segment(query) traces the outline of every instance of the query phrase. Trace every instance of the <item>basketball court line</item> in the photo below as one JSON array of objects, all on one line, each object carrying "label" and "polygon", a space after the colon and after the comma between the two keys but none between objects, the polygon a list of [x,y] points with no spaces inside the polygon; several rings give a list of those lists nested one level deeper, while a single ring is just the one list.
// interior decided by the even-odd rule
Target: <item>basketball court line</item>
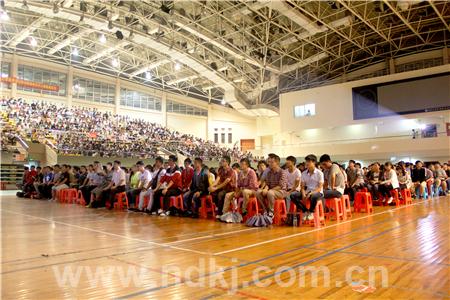
[{"label": "basketball court line", "polygon": [[59,221],[55,221],[51,219],[21,213],[9,210],[0,209],[2,211],[13,214],[20,215],[37,219],[48,222],[66,226],[80,229],[88,231],[107,235],[121,238],[134,241],[138,241],[140,242],[167,248],[183,251],[204,255],[211,255],[211,253],[200,251],[179,247],[167,244],[154,242],[152,241],[135,238],[129,237],[127,236],[90,228]]},{"label": "basketball court line", "polygon": [[232,252],[243,250],[278,241],[295,237],[300,236],[311,233],[332,228],[345,224],[375,216],[384,214],[389,213],[416,205],[424,203],[433,199],[426,199],[428,200],[419,201],[410,205],[406,205],[398,207],[381,212],[369,214],[355,219],[353,218],[349,220],[325,226],[302,232],[280,237],[252,244],[223,251],[214,253],[213,255],[221,255],[226,254]]}]

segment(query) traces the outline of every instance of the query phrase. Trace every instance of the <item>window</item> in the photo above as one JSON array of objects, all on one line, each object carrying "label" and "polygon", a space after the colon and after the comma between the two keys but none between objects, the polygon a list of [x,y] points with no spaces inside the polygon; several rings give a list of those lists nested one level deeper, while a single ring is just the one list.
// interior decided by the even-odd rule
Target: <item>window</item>
[{"label": "window", "polygon": [[205,109],[200,108],[186,104],[179,103],[175,101],[169,100],[168,99],[166,108],[167,112],[177,113],[182,114],[188,115],[203,116],[208,116],[208,111]]},{"label": "window", "polygon": [[[11,66],[9,62],[5,62],[1,61],[0,64],[1,77],[6,78],[6,77],[10,77],[10,66]],[[3,83],[0,83],[0,88],[3,89],[10,89],[10,84],[1,82]]]},{"label": "window", "polygon": [[218,143],[219,142],[218,133],[214,133],[214,143]]},{"label": "window", "polygon": [[[62,96],[66,96],[66,82],[67,78],[66,74],[38,68],[30,66],[20,65],[18,67],[18,77],[19,79],[38,83],[52,85],[60,87],[58,91],[52,91],[29,87],[17,85],[17,89],[19,90],[51,95]],[[4,72],[3,69],[3,62],[2,65],[2,77]]]},{"label": "window", "polygon": [[105,83],[89,79],[78,77],[75,76],[73,80],[73,97],[76,98],[87,101],[101,103],[114,104],[115,94],[115,85]]},{"label": "window", "polygon": [[224,144],[225,144],[225,133],[221,133],[221,143]]},{"label": "window", "polygon": [[157,96],[137,91],[130,90],[125,88],[121,88],[120,104],[124,106],[132,107],[136,108],[152,110],[157,110],[161,111],[161,98]]},{"label": "window", "polygon": [[295,118],[303,117],[308,116],[314,116],[315,114],[315,104],[304,104],[306,105],[294,106],[294,114]]},{"label": "window", "polygon": [[228,133],[228,143],[231,144],[232,142],[232,133]]}]

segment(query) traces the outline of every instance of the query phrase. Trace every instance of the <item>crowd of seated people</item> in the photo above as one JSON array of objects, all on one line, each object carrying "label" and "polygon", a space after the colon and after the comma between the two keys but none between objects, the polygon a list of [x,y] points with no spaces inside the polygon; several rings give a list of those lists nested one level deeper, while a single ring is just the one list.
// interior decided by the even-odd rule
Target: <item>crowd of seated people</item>
[{"label": "crowd of seated people", "polygon": [[[60,153],[88,156],[115,157],[130,157],[155,158],[159,146],[173,153],[180,152],[187,156],[198,157],[205,159],[219,159],[223,156],[229,156],[236,160],[243,157],[252,158],[251,152],[241,153],[237,147],[229,149],[190,135],[171,130],[158,124],[148,122],[141,119],[133,119],[128,116],[118,115],[89,108],[70,108],[42,102],[26,102],[20,99],[2,99],[0,103],[3,111],[7,117],[15,122],[17,134],[25,134],[28,138],[38,141],[45,139],[49,139],[53,142]],[[6,132],[2,133],[2,140],[7,137]]]},{"label": "crowd of seated people", "polygon": [[[49,167],[27,169],[24,174],[23,191],[29,193],[33,193],[35,198],[55,200],[59,191],[68,188],[76,188],[80,190],[88,208],[108,207],[112,209],[118,193],[126,193],[130,211],[165,216],[174,215],[198,217],[202,196],[211,195],[217,210],[216,214],[218,218],[229,211],[232,203],[236,203],[236,199],[242,198],[242,216],[247,215],[247,204],[253,196],[270,218],[274,213],[274,204],[277,199],[285,199],[288,208],[293,204],[302,211],[304,220],[312,220],[317,201],[321,200],[326,203],[327,199],[340,197],[345,194],[349,195],[351,202],[357,192],[366,189],[371,193],[374,200],[379,200],[386,205],[394,205],[391,190],[409,189],[417,200],[423,197],[426,190],[437,195],[449,195],[450,171],[448,164],[430,164],[425,168],[420,160],[414,164],[401,162],[394,165],[390,162],[382,164],[375,162],[365,168],[353,160],[349,161],[346,168],[332,161],[330,155],[324,154],[318,158],[312,154],[305,157],[304,162],[297,164],[296,157],[288,156],[282,166],[279,155],[269,154],[267,160],[259,161],[255,170],[248,158],[241,158],[239,162],[232,164],[229,156],[222,156],[218,169],[208,168],[200,157],[196,157],[192,162],[190,158],[185,159],[182,166],[175,155],[170,155],[166,163],[162,157],[156,157],[154,165],[145,165],[141,160],[129,168],[122,167],[120,160],[103,165],[97,161],[88,166],[73,167],[66,164]],[[171,196],[182,196],[184,211],[171,207]]]}]

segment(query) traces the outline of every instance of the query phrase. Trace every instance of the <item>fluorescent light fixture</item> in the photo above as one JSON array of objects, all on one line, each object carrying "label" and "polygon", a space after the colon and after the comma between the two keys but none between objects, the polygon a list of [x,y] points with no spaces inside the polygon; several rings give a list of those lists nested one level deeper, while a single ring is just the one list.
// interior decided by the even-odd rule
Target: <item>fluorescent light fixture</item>
[{"label": "fluorescent light fixture", "polygon": [[31,36],[29,39],[30,44],[32,47],[36,47],[37,45],[37,40],[33,37]]},{"label": "fluorescent light fixture", "polygon": [[228,66],[226,65],[222,67],[217,70],[221,72],[227,70],[228,68]]},{"label": "fluorescent light fixture", "polygon": [[77,56],[79,55],[79,52],[77,48],[74,48],[72,51],[72,55]]},{"label": "fluorescent light fixture", "polygon": [[170,85],[174,85],[181,82],[188,81],[195,79],[199,77],[198,75],[194,75],[186,77],[173,80],[169,81],[167,81],[167,84]]},{"label": "fluorescent light fixture", "polygon": [[243,82],[243,78],[237,78],[233,80],[234,83],[238,83]]},{"label": "fluorescent light fixture", "polygon": [[146,71],[145,74],[145,79],[147,80],[151,80],[152,78],[152,74],[148,71]]},{"label": "fluorescent light fixture", "polygon": [[222,99],[221,102],[222,105],[226,105],[226,103],[225,99]]},{"label": "fluorescent light fixture", "polygon": [[114,67],[118,67],[120,63],[118,59],[117,58],[113,58],[112,61],[112,66]]},{"label": "fluorescent light fixture", "polygon": [[181,63],[180,65],[177,61],[177,63],[175,63],[174,69],[177,70],[177,71],[181,69]]},{"label": "fluorescent light fixture", "polygon": [[100,34],[99,39],[99,40],[102,44],[106,43],[106,38],[104,34]]}]

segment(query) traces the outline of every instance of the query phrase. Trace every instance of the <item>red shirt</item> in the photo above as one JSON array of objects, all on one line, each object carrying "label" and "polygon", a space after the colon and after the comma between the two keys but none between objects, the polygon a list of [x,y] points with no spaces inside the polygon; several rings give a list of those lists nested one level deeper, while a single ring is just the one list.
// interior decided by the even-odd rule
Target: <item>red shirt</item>
[{"label": "red shirt", "polygon": [[29,184],[29,183],[33,183],[34,182],[34,178],[32,178],[37,176],[37,172],[36,170],[32,170],[28,172],[25,176],[25,182]]},{"label": "red shirt", "polygon": [[177,165],[173,169],[169,168],[167,169],[165,174],[161,179],[160,181],[162,185],[165,181],[168,185],[172,180],[173,183],[170,189],[181,189],[182,185],[181,173]]},{"label": "red shirt", "polygon": [[194,175],[194,170],[193,168],[189,166],[189,167],[185,169],[181,172],[182,184],[182,188],[185,189],[189,189],[191,183]]},{"label": "red shirt", "polygon": [[225,168],[221,167],[218,169],[217,176],[220,177],[219,184],[222,184],[225,180],[229,178],[231,179],[229,183],[223,187],[223,190],[228,191],[233,191],[233,190],[236,185],[236,175],[232,168],[231,167]]}]

